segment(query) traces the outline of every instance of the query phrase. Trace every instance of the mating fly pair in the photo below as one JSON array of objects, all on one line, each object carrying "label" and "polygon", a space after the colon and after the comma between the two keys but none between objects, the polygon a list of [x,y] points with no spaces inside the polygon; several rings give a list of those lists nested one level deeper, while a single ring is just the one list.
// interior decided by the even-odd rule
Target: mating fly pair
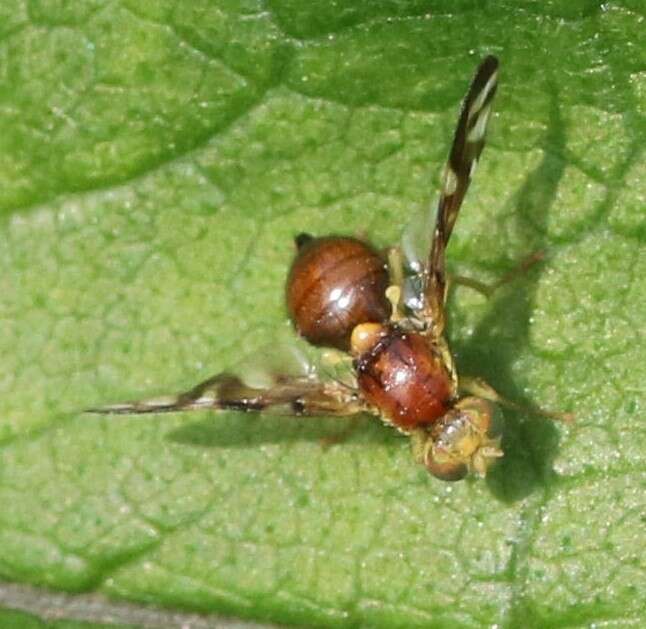
[{"label": "mating fly pair", "polygon": [[[287,309],[297,331],[313,345],[334,348],[346,368],[341,378],[305,370],[301,374],[277,375],[264,386],[253,386],[240,375],[218,374],[180,395],[93,408],[90,412],[122,414],[154,413],[210,409],[250,411],[302,416],[348,416],[369,412],[411,437],[413,456],[435,476],[445,480],[458,480],[471,471],[484,477],[491,462],[503,456],[499,436],[492,434],[493,402],[518,407],[499,396],[490,386],[477,379],[459,378],[444,335],[447,286],[445,251],[461,205],[482,151],[492,102],[497,88],[498,60],[490,55],[481,63],[465,97],[445,169],[430,250],[427,261],[404,260],[400,247],[391,248],[385,256],[366,241],[346,236],[312,237],[304,233],[296,237],[297,253],[288,277],[286,288]],[[564,419],[561,415],[542,412],[550,417]]]}]

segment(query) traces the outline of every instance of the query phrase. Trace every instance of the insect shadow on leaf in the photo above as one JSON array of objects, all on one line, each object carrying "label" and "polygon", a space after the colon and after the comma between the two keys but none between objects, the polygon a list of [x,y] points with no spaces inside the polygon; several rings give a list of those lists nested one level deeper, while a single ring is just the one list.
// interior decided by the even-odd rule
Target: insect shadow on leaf
[{"label": "insect shadow on leaf", "polygon": [[[490,301],[491,309],[465,343],[455,345],[462,371],[468,373],[481,373],[512,398],[528,406],[532,403],[519,387],[509,368],[519,350],[524,350],[529,344],[530,321],[534,307],[537,285],[540,275],[540,265],[510,287],[496,295]],[[494,495],[505,502],[513,502],[529,495],[536,487],[548,485],[554,476],[553,460],[558,448],[559,433],[553,422],[544,418],[529,416],[524,412],[505,409],[503,415],[504,424],[502,446],[505,456],[486,478]],[[554,202],[565,168],[564,158],[566,130],[560,111],[558,92],[553,82],[548,81],[549,97],[549,111],[548,126],[542,142],[543,158],[533,172],[529,173],[522,185],[512,197],[510,212],[504,212],[515,217],[515,239],[527,252],[543,250],[548,246],[545,236],[549,211]]]},{"label": "insect shadow on leaf", "polygon": [[[103,414],[153,414],[209,410],[234,411],[305,418],[337,417],[345,419],[369,412],[409,437],[413,458],[440,480],[457,481],[472,473],[482,477],[504,453],[495,423],[496,405],[519,410],[523,406],[499,394],[481,378],[459,377],[445,333],[447,317],[444,310],[450,278],[446,268],[446,252],[453,228],[485,144],[486,132],[497,87],[499,61],[489,55],[479,64],[462,104],[441,183],[430,248],[421,261],[405,259],[402,246],[393,246],[383,254],[367,242],[353,237],[330,235],[316,238],[303,233],[295,237],[297,251],[286,282],[286,305],[295,330],[312,345],[326,347],[335,356],[323,370],[315,370],[301,359],[293,372],[280,365],[268,379],[252,374],[219,373],[181,393],[90,408],[89,412]],[[475,280],[453,275],[454,282],[477,287],[489,296],[506,278],[488,287]],[[570,421],[572,416],[528,405],[527,411],[555,420]],[[539,207],[542,216],[556,190],[559,175]],[[523,312],[523,337],[526,345],[528,312]],[[526,185],[518,198],[521,203],[532,188]],[[418,288],[407,291],[411,283]]]},{"label": "insect shadow on leaf", "polygon": [[[168,438],[174,441],[204,447],[231,448],[246,448],[278,443],[311,442],[328,445],[350,438],[354,441],[364,443],[388,443],[391,439],[391,431],[381,423],[372,421],[366,414],[341,419],[317,416],[315,421],[292,413],[288,407],[283,414],[279,405],[268,414],[247,413],[245,419],[241,421],[240,412],[234,407],[219,414],[216,422],[211,416],[182,425],[169,433]],[[334,369],[325,364],[325,358],[293,334],[290,329],[289,334],[274,333],[272,342],[259,348],[233,368],[233,373],[243,373],[257,385],[274,389],[281,379],[276,374],[293,378],[304,377],[310,374],[327,375],[328,379],[335,379]],[[236,387],[236,379],[232,377],[232,386]],[[346,364],[341,370],[348,369]]]}]

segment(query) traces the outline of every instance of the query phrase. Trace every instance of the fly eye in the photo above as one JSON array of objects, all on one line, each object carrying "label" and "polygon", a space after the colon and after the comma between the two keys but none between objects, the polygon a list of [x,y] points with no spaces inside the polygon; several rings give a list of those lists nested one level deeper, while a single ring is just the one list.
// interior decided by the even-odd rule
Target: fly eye
[{"label": "fly eye", "polygon": [[442,461],[435,458],[435,452],[436,448],[430,448],[424,463],[427,469],[432,475],[441,480],[450,481],[457,481],[462,479],[467,475],[468,471],[467,465],[463,463],[449,460]]}]

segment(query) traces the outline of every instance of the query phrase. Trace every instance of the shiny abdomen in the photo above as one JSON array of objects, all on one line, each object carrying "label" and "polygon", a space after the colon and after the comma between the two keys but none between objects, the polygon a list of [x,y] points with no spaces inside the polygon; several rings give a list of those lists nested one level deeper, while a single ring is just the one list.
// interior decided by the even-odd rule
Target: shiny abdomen
[{"label": "shiny abdomen", "polygon": [[368,403],[376,407],[384,419],[406,433],[418,426],[432,424],[450,408],[455,398],[454,384],[440,356],[432,350],[426,338],[420,334],[405,332],[391,327],[387,334],[369,351],[360,356],[356,362],[359,389]]},{"label": "shiny abdomen", "polygon": [[286,298],[289,314],[298,332],[313,345],[335,347],[345,351],[349,350],[349,340],[354,327],[361,323],[387,320],[390,313],[390,305],[384,294],[388,285],[388,273],[384,259],[374,248],[364,241],[349,237],[334,236],[315,238],[302,235],[297,238],[299,249],[290,271],[286,287]]}]

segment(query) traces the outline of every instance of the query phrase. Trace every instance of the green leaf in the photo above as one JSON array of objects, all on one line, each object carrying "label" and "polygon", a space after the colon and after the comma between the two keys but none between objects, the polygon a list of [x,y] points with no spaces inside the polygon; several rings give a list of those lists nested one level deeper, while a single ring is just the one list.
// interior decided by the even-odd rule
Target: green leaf
[{"label": "green leaf", "polygon": [[48,621],[41,620],[37,616],[16,610],[9,609],[7,610],[0,609],[0,620],[1,626],[13,629],[116,629],[137,629],[134,625],[117,623],[111,622],[107,623],[103,623],[91,621],[87,622],[82,621],[65,619]]},{"label": "green leaf", "polygon": [[[486,8],[474,1],[303,2],[246,0],[183,2],[9,0],[0,7],[0,357],[0,579],[75,593],[93,592],[163,607],[322,626],[553,627],[643,625],[644,406],[646,265],[644,216],[646,71],[642,3],[556,0],[549,3],[502,2]],[[487,300],[461,289],[450,301],[450,338],[460,372],[483,376],[512,400],[576,412],[572,428],[505,411],[504,459],[485,482],[440,483],[411,461],[407,440],[373,419],[362,420],[344,443],[324,450],[320,442],[345,430],[338,420],[255,419],[237,413],[98,419],[77,412],[86,406],[181,390],[239,361],[287,330],[282,288],[298,231],[364,233],[381,246],[397,241],[410,214],[427,206],[445,158],[460,100],[478,61],[489,52],[501,57],[501,81],[489,142],[448,251],[453,270],[486,280],[498,278],[533,250],[546,251],[546,262]]]}]

